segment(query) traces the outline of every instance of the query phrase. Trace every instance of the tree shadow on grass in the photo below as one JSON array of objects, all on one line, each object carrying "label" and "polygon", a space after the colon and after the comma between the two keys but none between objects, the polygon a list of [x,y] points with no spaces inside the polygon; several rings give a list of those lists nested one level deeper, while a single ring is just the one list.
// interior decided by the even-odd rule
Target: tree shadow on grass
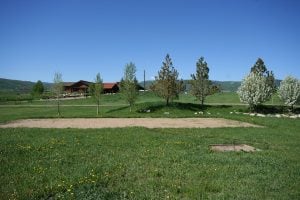
[{"label": "tree shadow on grass", "polygon": [[125,107],[121,107],[113,109],[107,111],[106,113],[112,113],[120,111],[122,111],[129,108],[129,106],[123,106]]},{"label": "tree shadow on grass", "polygon": [[147,112],[148,110],[152,112],[161,111],[165,109],[176,109],[184,111],[191,111],[195,112],[200,111],[205,111],[212,107],[217,108],[228,108],[233,106],[223,105],[219,105],[215,106],[209,105],[203,105],[191,103],[188,103],[174,102],[167,105],[165,103],[159,102],[161,103],[153,103],[150,105],[145,104],[141,105],[137,112],[143,113],[141,112]]},{"label": "tree shadow on grass", "polygon": [[175,104],[174,102],[172,106],[177,107],[175,108],[183,110],[198,111],[205,111],[211,108],[229,108],[233,106],[229,105],[205,105],[204,103],[204,105],[192,103],[182,103],[178,102],[178,103],[176,102]]},{"label": "tree shadow on grass", "polygon": [[297,114],[299,114],[300,112],[300,108],[298,107],[293,109],[293,111],[291,111],[289,107],[284,106],[280,106],[264,105],[259,105],[255,108],[255,112],[265,114],[282,114],[290,112]]}]

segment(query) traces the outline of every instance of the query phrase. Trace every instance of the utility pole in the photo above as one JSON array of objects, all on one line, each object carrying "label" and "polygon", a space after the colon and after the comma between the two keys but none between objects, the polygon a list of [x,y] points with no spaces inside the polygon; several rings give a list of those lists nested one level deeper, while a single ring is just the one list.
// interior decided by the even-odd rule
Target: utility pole
[{"label": "utility pole", "polygon": [[145,84],[145,69],[144,72],[144,93],[146,89]]}]

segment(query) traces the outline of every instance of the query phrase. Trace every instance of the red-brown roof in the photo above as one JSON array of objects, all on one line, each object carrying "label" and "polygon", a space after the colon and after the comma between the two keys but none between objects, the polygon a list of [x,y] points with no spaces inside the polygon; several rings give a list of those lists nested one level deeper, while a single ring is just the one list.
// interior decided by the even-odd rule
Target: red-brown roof
[{"label": "red-brown roof", "polygon": [[116,83],[103,83],[103,88],[106,89],[111,89],[116,85],[118,84]]}]

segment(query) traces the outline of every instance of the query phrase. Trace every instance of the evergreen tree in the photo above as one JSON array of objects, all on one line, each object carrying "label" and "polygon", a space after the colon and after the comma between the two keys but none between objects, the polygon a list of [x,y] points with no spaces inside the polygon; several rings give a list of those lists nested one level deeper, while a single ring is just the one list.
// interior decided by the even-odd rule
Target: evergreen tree
[{"label": "evergreen tree", "polygon": [[210,84],[209,95],[213,95],[213,94],[221,92],[221,86],[219,85],[213,85],[211,80],[210,82],[209,80]]},{"label": "evergreen tree", "polygon": [[251,72],[257,73],[262,75],[266,73],[267,71],[267,69],[265,65],[263,60],[260,58],[258,58],[258,59],[254,65],[251,69]]},{"label": "evergreen tree", "polygon": [[36,84],[33,86],[32,93],[33,96],[38,96],[42,95],[44,91],[44,86],[43,84],[39,79]]},{"label": "evergreen tree", "polygon": [[191,77],[192,77],[191,84],[191,91],[194,96],[201,102],[201,105],[203,105],[206,97],[207,96],[211,93],[210,87],[211,83],[209,80],[209,69],[206,62],[202,56],[197,62],[196,65],[196,74],[192,74]]},{"label": "evergreen tree", "polygon": [[155,81],[151,88],[154,92],[157,95],[165,99],[167,105],[174,99],[178,99],[179,95],[180,92],[184,90],[183,84],[183,80],[179,81],[178,78],[179,73],[177,71],[174,67],[171,59],[169,55],[170,54],[167,54],[164,61],[160,71],[158,72],[158,76],[155,77]]},{"label": "evergreen tree", "polygon": [[138,96],[138,86],[137,88],[138,82],[136,78],[136,67],[134,63],[130,62],[131,63],[126,64],[124,71],[124,75],[121,81],[120,87],[122,96],[123,96],[127,103],[129,104],[130,108],[130,112],[132,111],[132,107],[133,107]]},{"label": "evergreen tree", "polygon": [[266,65],[265,67],[264,61],[260,58],[258,58],[258,59],[254,65],[251,69],[251,72],[259,74],[261,76],[263,76],[267,78],[267,83],[272,89],[272,93],[274,93],[276,89],[275,84],[275,79],[274,75],[272,71],[268,71]]}]

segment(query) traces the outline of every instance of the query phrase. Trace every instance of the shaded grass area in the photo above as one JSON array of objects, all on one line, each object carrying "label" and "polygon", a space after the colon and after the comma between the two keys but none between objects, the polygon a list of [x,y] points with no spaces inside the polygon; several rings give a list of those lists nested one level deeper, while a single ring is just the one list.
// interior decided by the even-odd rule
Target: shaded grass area
[{"label": "shaded grass area", "polygon": [[[300,129],[299,121],[288,119],[259,119],[260,124],[265,124],[266,128],[181,129],[157,129],[135,128],[111,129],[90,129],[86,130],[74,129],[0,129],[0,199],[93,199],[97,198],[106,199],[299,199],[300,195],[299,153]],[[211,152],[207,146],[217,143],[244,143],[263,150],[255,153],[235,152],[219,153]],[[249,121],[258,122],[257,118],[248,118]]]}]

